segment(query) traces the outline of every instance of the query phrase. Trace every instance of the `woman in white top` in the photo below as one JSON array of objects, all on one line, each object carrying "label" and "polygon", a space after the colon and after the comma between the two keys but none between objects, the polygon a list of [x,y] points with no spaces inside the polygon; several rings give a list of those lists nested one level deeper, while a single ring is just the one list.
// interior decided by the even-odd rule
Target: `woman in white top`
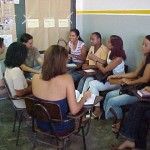
[{"label": "woman in white top", "polygon": [[20,65],[23,64],[26,58],[27,54],[27,47],[23,44],[19,42],[14,42],[8,47],[5,60],[4,62],[6,67],[5,76],[5,78],[9,87],[10,91],[12,95],[13,96],[17,95],[18,96],[23,96],[31,93],[31,83],[26,80],[22,71],[20,68]]},{"label": "woman in white top", "polygon": [[[100,71],[104,74],[108,73],[110,71],[114,72],[113,73],[113,74],[117,74],[124,73],[124,62],[126,58],[125,51],[123,49],[123,43],[122,38],[116,35],[111,35],[108,41],[107,46],[110,51],[109,51],[107,59],[107,66],[105,67],[98,61],[96,59],[95,63]],[[97,96],[99,96],[99,91],[112,90],[119,88],[120,88],[120,85],[115,84],[113,85],[110,84],[109,81],[103,82],[98,80],[94,80],[89,83],[90,91]],[[101,112],[99,104],[97,104],[93,113],[92,112],[92,116],[95,120],[96,119],[100,118],[102,114],[102,110]]]},{"label": "woman in white top", "polygon": [[[70,40],[67,46],[69,61],[68,63],[73,63],[77,64],[78,68],[79,70],[80,68],[84,62],[85,62],[87,53],[85,44],[80,36],[80,32],[76,29],[72,29],[70,32]],[[75,83],[79,82],[79,81],[82,77],[82,75],[77,72],[76,69],[71,70],[73,69],[69,70],[68,73],[72,76],[73,80]]]}]

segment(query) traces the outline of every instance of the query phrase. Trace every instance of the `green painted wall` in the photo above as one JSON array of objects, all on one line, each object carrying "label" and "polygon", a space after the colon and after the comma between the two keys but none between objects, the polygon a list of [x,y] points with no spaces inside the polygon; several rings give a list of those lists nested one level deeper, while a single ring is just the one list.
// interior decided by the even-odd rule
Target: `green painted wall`
[{"label": "green painted wall", "polygon": [[80,30],[82,38],[83,38],[88,46],[90,45],[89,37],[91,33],[97,31],[101,33],[102,35],[104,45],[105,44],[110,35],[115,34],[121,36],[124,42],[124,48],[126,52],[127,56],[126,64],[129,66],[129,70],[134,70],[140,62],[143,55],[141,52],[141,47],[143,40],[144,36],[150,34],[150,16],[145,16],[125,15],[98,15],[100,14],[94,15],[88,15],[90,14],[82,15],[78,14],[76,17],[76,25],[79,30]]},{"label": "green painted wall", "polygon": [[25,19],[24,14],[25,16],[25,0],[20,0],[20,3],[19,4],[15,4],[15,8],[16,22],[16,30],[17,40],[19,41],[20,38],[23,33],[25,33],[26,29],[25,24],[26,23],[22,24]]}]

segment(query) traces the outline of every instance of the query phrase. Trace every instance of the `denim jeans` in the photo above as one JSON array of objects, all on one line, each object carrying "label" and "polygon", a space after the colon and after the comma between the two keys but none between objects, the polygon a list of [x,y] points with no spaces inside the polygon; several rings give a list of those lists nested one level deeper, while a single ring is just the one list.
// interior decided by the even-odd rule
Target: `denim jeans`
[{"label": "denim jeans", "polygon": [[70,70],[66,72],[71,75],[75,84],[77,85],[80,80],[83,76],[84,75],[82,75],[75,70],[73,69],[74,70]]},{"label": "denim jeans", "polygon": [[[26,72],[24,73],[25,77],[26,78],[32,78],[32,77],[35,73]],[[40,66],[36,66],[34,67],[33,68],[33,69],[38,70],[42,70],[42,67]]]},{"label": "denim jeans", "polygon": [[105,118],[108,119],[112,117],[113,117],[113,115],[110,110],[110,108],[113,108],[116,113],[118,119],[121,119],[122,117],[122,110],[120,106],[128,104],[132,104],[136,102],[139,99],[135,96],[131,96],[126,94],[120,95],[119,92],[121,90],[115,90],[113,91],[112,91],[108,93],[107,94],[105,98],[103,107],[105,112]]},{"label": "denim jeans", "polygon": [[[93,80],[95,81],[91,81],[89,84],[90,89],[88,89],[92,92],[90,93],[97,95],[95,96],[99,96],[99,91],[114,90],[120,88],[120,85],[116,84],[111,84],[107,81],[104,83],[97,80]],[[100,103],[99,103],[94,106],[100,106]]]}]

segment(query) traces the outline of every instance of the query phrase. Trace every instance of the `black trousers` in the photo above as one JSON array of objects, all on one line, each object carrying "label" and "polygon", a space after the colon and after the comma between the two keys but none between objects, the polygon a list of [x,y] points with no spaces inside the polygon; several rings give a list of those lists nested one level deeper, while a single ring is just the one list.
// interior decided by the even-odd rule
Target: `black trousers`
[{"label": "black trousers", "polygon": [[146,147],[147,139],[146,141],[148,129],[148,124],[150,121],[150,102],[139,101],[134,104],[133,104],[128,113],[126,117],[120,132],[121,134],[130,140],[135,142],[136,149],[137,148],[142,149],[146,149]]}]

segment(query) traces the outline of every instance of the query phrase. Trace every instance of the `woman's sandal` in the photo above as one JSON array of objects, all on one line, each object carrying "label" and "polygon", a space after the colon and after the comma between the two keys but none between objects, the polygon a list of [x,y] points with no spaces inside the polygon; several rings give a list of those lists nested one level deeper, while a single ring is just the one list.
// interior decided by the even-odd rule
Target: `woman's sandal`
[{"label": "woman's sandal", "polygon": [[120,122],[118,122],[113,124],[112,123],[112,128],[114,128],[119,125],[120,127]]},{"label": "woman's sandal", "polygon": [[111,149],[114,150],[121,150],[117,148],[119,147],[118,146],[113,144],[111,144]]},{"label": "woman's sandal", "polygon": [[101,115],[97,116],[96,116],[93,112],[91,118],[92,119],[100,119],[102,115],[102,112]]},{"label": "woman's sandal", "polygon": [[[118,133],[120,128],[120,122],[117,123],[112,125],[112,130],[114,133]],[[114,127],[113,128],[113,126],[114,126]]]}]

